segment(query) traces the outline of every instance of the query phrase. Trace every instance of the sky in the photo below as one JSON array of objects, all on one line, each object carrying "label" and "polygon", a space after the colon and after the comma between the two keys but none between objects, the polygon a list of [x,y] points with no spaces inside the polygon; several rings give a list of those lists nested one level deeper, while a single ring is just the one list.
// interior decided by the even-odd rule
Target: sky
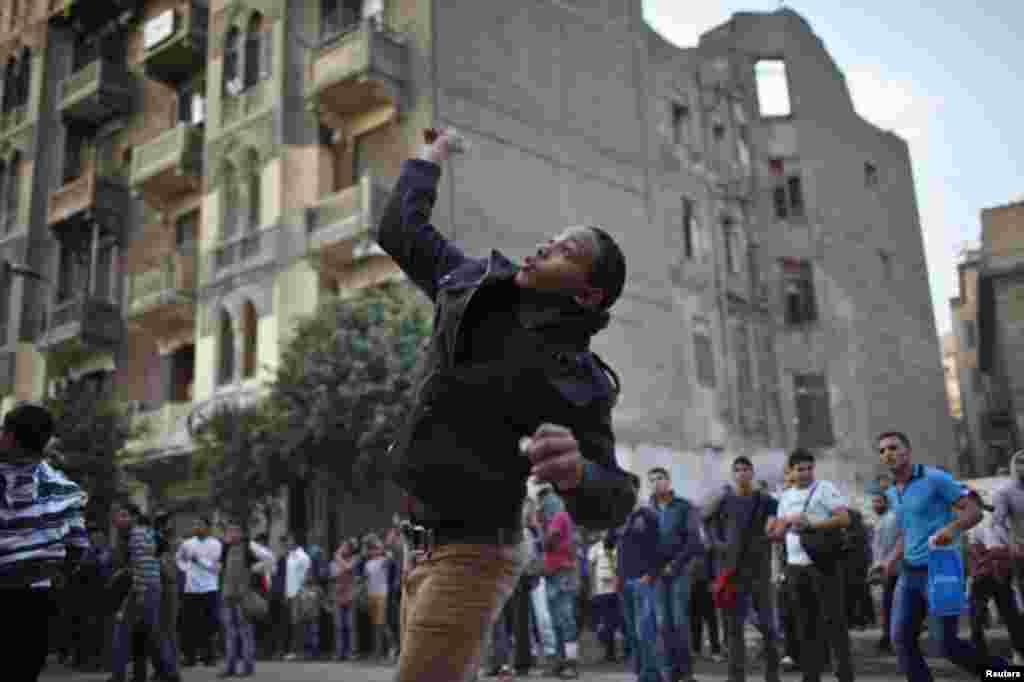
[{"label": "sky", "polygon": [[[956,256],[962,242],[980,239],[980,210],[1024,198],[1024,140],[1019,127],[1024,106],[1024,58],[1017,33],[1024,24],[1024,3],[1017,0],[979,0],[964,4],[938,0],[861,0],[857,3],[839,3],[834,0],[805,0],[784,4],[805,17],[846,77],[858,113],[878,127],[896,132],[909,143],[938,333],[951,330],[949,299],[957,295]],[[646,21],[667,40],[682,47],[696,46],[700,34],[728,20],[735,11],[774,11],[783,5],[777,0],[699,0],[642,0]]]}]

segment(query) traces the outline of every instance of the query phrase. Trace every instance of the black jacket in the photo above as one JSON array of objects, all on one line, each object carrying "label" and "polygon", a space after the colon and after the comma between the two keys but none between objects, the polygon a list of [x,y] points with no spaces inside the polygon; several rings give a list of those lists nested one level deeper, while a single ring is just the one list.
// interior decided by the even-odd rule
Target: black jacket
[{"label": "black jacket", "polygon": [[573,305],[523,305],[511,316],[502,360],[471,365],[459,360],[457,352],[467,335],[461,324],[475,299],[478,306],[500,299],[488,293],[513,279],[519,267],[494,250],[488,259],[470,259],[429,224],[441,167],[425,161],[407,160],[380,223],[377,241],[411,279],[436,304],[433,335],[425,357],[415,403],[405,429],[390,453],[394,481],[420,503],[417,516],[425,523],[480,528],[521,528],[520,506],[526,492],[529,462],[518,450],[518,441],[546,421],[571,428],[587,461],[581,486],[563,494],[567,509],[578,524],[601,529],[623,523],[636,499],[628,478],[616,463],[610,413],[619,389],[613,372],[588,350],[590,337],[608,323],[608,313],[588,311]]}]

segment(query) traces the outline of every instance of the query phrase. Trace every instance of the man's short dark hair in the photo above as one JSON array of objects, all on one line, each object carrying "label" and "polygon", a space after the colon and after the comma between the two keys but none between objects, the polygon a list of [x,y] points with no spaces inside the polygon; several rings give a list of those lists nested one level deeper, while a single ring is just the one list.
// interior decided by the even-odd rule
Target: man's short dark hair
[{"label": "man's short dark hair", "polygon": [[626,275],[626,266],[623,252],[611,235],[599,227],[590,226],[589,229],[595,234],[598,245],[598,249],[594,256],[591,271],[588,279],[590,285],[601,289],[605,295],[601,307],[606,310],[613,305],[621,294],[624,287]]},{"label": "man's short dark hair", "polygon": [[899,439],[905,448],[910,449],[911,445],[909,438],[905,433],[897,431],[888,431],[880,434],[876,440],[877,443],[886,438],[895,438]]},{"label": "man's short dark hair", "polygon": [[732,464],[733,471],[739,465],[744,465],[752,469],[754,468],[751,460],[746,456],[740,455],[735,458]]},{"label": "man's short dark hair", "polygon": [[55,421],[49,410],[37,403],[25,402],[15,405],[4,417],[2,429],[13,436],[16,443],[23,448],[34,453],[41,453],[52,438],[55,430]]},{"label": "man's short dark hair", "polygon": [[663,475],[667,479],[671,479],[669,472],[664,468],[659,466],[651,468],[648,472],[648,476],[655,474],[659,474]]},{"label": "man's short dark hair", "polygon": [[802,448],[799,448],[791,452],[788,459],[788,463],[790,467],[795,467],[802,463],[808,463],[815,464],[815,458],[813,454],[807,450]]}]

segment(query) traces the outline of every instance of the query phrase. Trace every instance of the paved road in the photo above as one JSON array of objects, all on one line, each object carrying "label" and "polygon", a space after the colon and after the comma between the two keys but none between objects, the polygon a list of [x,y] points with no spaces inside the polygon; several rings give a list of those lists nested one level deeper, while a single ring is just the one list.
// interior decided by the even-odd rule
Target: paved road
[{"label": "paved road", "polygon": [[[392,682],[395,668],[391,666],[366,663],[310,663],[258,662],[255,676],[245,679],[254,682]],[[881,657],[874,653],[873,646],[879,636],[877,630],[851,632],[857,678],[868,682],[899,681],[906,679],[899,672],[895,656]],[[637,678],[621,666],[593,662],[599,654],[596,647],[581,644],[585,661],[581,668],[581,680],[596,682],[633,682]],[[53,663],[42,675],[41,682],[106,682],[110,674],[76,673]],[[723,682],[727,679],[725,663],[717,664],[701,659],[697,661],[695,673],[701,682]],[[966,680],[966,674],[942,659],[930,657],[929,661],[937,680]],[[217,682],[218,668],[201,666],[182,670],[184,682]],[[1006,629],[992,629],[989,634],[990,645],[995,653],[1009,654]],[[782,675],[783,682],[797,682],[801,679],[799,673],[787,672]],[[748,678],[753,682],[763,679],[760,668],[755,665]],[[490,682],[496,678],[481,677],[480,682]],[[532,679],[548,679],[537,673]],[[834,679],[832,675],[826,674],[824,679]],[[964,630],[960,637],[968,636]]]}]

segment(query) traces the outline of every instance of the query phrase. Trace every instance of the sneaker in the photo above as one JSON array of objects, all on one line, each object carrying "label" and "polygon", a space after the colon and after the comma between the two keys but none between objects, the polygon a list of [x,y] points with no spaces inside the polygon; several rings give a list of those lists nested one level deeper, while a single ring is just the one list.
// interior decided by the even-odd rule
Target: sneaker
[{"label": "sneaker", "polygon": [[576,661],[571,661],[563,664],[562,668],[557,677],[564,680],[572,680],[579,679],[579,674]]}]

